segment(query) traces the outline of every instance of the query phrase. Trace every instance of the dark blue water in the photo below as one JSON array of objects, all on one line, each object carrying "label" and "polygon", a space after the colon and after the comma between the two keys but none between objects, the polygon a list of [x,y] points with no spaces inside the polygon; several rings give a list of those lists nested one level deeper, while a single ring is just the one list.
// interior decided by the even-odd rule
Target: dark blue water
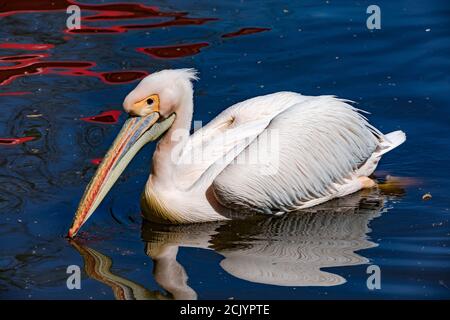
[{"label": "dark blue water", "polygon": [[[4,139],[0,147],[0,297],[27,299],[197,298],[202,299],[229,299],[430,298],[450,298],[449,198],[450,122],[450,4],[446,0],[412,1],[376,1],[381,9],[381,30],[371,30],[366,27],[368,1],[144,1],[146,6],[155,6],[166,15],[145,15],[121,20],[118,15],[136,13],[136,6],[119,9],[82,7],[82,17],[114,11],[114,17],[106,20],[83,20],[81,25],[99,28],[98,32],[65,33],[66,1],[30,1],[0,1],[0,138],[34,137],[32,141],[14,144]],[[147,178],[154,145],[147,145],[135,159],[83,229],[77,241],[70,243],[64,238],[83,191],[97,166],[91,160],[102,157],[120,128],[126,116],[123,112],[116,123],[87,122],[80,119],[112,110],[121,110],[122,100],[144,74],[164,68],[193,67],[199,70],[201,79],[195,86],[195,120],[206,122],[233,103],[254,96],[288,89],[309,95],[331,94],[356,101],[359,107],[371,112],[370,121],[384,132],[401,129],[407,133],[406,143],[383,158],[376,174],[382,185],[387,175],[395,177],[378,190],[356,194],[302,214],[290,214],[277,219],[259,218],[251,221],[165,227],[141,222],[139,197]],[[79,265],[82,270],[81,290],[67,290],[67,265]],[[368,290],[366,268],[377,265],[381,273],[381,290]],[[223,36],[243,28],[266,28],[252,34]],[[16,43],[53,45],[42,50],[17,47]],[[178,25],[168,24],[177,14],[187,19]],[[136,48],[151,48],[153,55],[140,52]],[[427,191],[433,196],[428,202],[421,199]],[[65,60],[79,65],[60,65]],[[88,4],[105,4],[91,0]],[[136,29],[126,25],[143,25]]]}]

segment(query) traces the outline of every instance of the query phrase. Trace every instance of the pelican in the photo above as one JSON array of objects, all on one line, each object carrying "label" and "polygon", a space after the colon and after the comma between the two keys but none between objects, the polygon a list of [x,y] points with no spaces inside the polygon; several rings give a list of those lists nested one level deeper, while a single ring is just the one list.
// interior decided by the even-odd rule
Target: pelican
[{"label": "pelican", "polygon": [[404,132],[399,131],[383,134],[368,122],[362,111],[352,106],[350,101],[327,95],[319,96],[308,96],[293,92],[279,92],[256,97],[235,104],[222,112],[206,125],[189,135],[193,113],[193,81],[198,79],[196,69],[161,70],[146,77],[124,98],[123,107],[130,116],[126,121],[84,192],[68,235],[73,238],[101,202],[131,160],[144,145],[161,137],[153,155],[151,172],[141,198],[141,204],[144,218],[157,223],[176,224],[207,222],[241,218],[251,213],[277,215],[314,206],[377,185],[369,176],[374,172],[382,155],[403,143],[406,137]]}]

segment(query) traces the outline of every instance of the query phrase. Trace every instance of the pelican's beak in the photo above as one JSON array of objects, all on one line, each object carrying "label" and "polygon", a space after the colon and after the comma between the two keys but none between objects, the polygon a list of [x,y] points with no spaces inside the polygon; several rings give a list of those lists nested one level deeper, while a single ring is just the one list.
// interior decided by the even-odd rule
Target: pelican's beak
[{"label": "pelican's beak", "polygon": [[80,202],[71,227],[68,232],[68,237],[73,238],[99,205],[129,163],[141,148],[150,141],[154,141],[164,133],[172,124],[175,118],[175,113],[165,119],[160,119],[160,113],[154,112],[144,117],[132,117],[127,120],[102,161],[92,179],[88,185]]}]

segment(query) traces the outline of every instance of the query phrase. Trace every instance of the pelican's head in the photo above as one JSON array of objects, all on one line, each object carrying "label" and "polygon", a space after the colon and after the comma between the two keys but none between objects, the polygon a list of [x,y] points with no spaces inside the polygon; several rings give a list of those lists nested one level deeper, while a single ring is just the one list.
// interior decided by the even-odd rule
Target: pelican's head
[{"label": "pelican's head", "polygon": [[140,82],[135,89],[128,94],[123,102],[123,106],[126,112],[132,116],[144,117],[156,112],[165,118],[178,110],[183,104],[184,99],[189,98],[192,94],[192,87],[191,80],[197,80],[196,71],[193,69],[176,69],[174,70],[165,70],[149,75]]},{"label": "pelican's head", "polygon": [[68,237],[74,237],[83,224],[87,221],[132,159],[144,145],[159,138],[162,134],[170,128],[175,119],[177,110],[182,107],[186,99],[192,99],[192,87],[191,80],[196,79],[196,71],[192,69],[179,69],[177,70],[164,70],[150,75],[143,79],[126,97],[123,103],[124,110],[130,115],[98,168],[94,176],[87,187],[78,207],[73,223],[68,233]]}]

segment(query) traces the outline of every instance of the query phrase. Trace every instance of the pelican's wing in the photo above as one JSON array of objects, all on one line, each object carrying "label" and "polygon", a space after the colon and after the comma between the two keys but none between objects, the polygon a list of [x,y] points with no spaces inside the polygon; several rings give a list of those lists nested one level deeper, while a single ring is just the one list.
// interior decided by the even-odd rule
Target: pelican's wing
[{"label": "pelican's wing", "polygon": [[221,113],[205,126],[194,132],[192,136],[188,137],[178,157],[176,169],[174,173],[176,183],[179,188],[186,189],[196,186],[210,185],[212,181],[226,166],[267,128],[272,120],[281,112],[293,105],[308,98],[299,94],[290,92],[280,92],[247,100],[234,105]]},{"label": "pelican's wing", "polygon": [[[355,171],[375,152],[384,136],[368,123],[359,111],[344,101],[331,96],[319,96],[294,104],[274,117],[264,131],[270,131],[272,134],[261,134],[240,153],[233,162],[226,166],[213,181],[214,194],[221,204],[232,209],[258,211],[265,213],[274,213],[293,210],[304,207],[308,203],[318,204],[337,195],[337,188],[355,177]],[[261,163],[250,163],[245,161],[258,153],[266,156]]]}]

